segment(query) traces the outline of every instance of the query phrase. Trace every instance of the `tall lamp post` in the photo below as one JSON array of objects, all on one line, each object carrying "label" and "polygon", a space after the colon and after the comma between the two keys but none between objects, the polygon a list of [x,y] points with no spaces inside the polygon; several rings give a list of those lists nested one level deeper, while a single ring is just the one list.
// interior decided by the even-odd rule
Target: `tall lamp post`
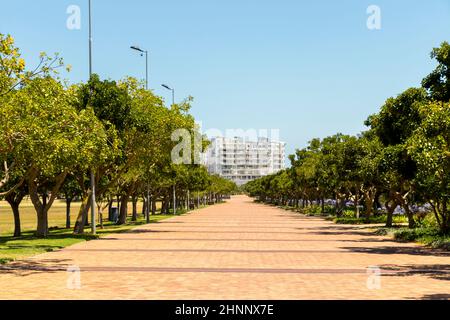
[{"label": "tall lamp post", "polygon": [[[172,106],[175,105],[175,90],[167,85],[166,84],[162,84],[162,88],[163,87],[166,89],[171,91],[172,93]],[[176,202],[176,186],[174,183],[173,190],[173,207],[174,213],[175,215],[177,211],[175,210],[177,209]]]},{"label": "tall lamp post", "polygon": [[133,50],[135,50],[141,53],[141,55],[142,57],[145,53],[146,59],[146,88],[148,91],[148,51],[146,50],[144,50],[137,46],[131,46],[130,48]]},{"label": "tall lamp post", "polygon": [[171,91],[172,93],[172,105],[175,105],[175,90],[167,85],[166,84],[162,84],[162,88],[163,87],[166,89]]},{"label": "tall lamp post", "polygon": [[[95,181],[95,177],[94,170],[91,170],[91,175],[90,179],[92,196],[91,197],[91,226],[92,234],[95,235],[96,233],[96,217],[95,213],[96,209],[96,198]],[[92,77],[92,49],[93,45],[92,30],[92,25],[91,4],[91,0],[89,0],[88,7],[89,5],[89,81]]]},{"label": "tall lamp post", "polygon": [[[146,90],[148,90],[148,51],[146,50],[144,50],[137,46],[131,46],[130,48],[133,50],[140,52],[142,57],[145,53],[146,59]],[[146,217],[146,222],[149,223],[150,223],[150,188],[148,183],[147,185],[147,198]]]}]

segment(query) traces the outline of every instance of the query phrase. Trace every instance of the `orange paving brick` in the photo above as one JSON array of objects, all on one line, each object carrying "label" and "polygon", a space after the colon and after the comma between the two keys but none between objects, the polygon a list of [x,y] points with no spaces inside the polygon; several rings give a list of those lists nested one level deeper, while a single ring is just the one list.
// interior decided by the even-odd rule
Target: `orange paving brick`
[{"label": "orange paving brick", "polygon": [[231,199],[228,203],[206,208],[192,213],[135,229],[128,233],[112,235],[99,240],[78,244],[60,251],[43,254],[0,268],[0,299],[165,299],[169,300],[200,299],[300,299],[450,299],[450,253],[429,250],[415,244],[397,243],[388,238],[372,235],[366,227],[336,225],[323,219],[307,217],[272,207],[254,203],[249,197],[239,196]]}]

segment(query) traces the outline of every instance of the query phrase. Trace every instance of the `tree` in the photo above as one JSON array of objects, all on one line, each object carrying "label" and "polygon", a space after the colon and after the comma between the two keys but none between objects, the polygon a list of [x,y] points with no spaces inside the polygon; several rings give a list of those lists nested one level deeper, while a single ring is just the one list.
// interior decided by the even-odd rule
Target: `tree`
[{"label": "tree", "polygon": [[432,55],[438,62],[437,68],[423,80],[423,88],[410,88],[397,96],[387,99],[379,113],[369,117],[365,124],[371,129],[357,136],[337,134],[323,139],[313,139],[306,148],[296,151],[295,155],[290,156],[292,167],[286,171],[250,182],[243,189],[260,200],[265,202],[286,204],[286,199],[294,199],[296,207],[301,196],[304,206],[314,199],[322,198],[322,211],[324,211],[324,197],[334,198],[336,203],[336,214],[340,215],[347,200],[352,198],[359,218],[359,202],[364,199],[367,222],[369,222],[376,204],[380,207],[380,200],[384,199],[387,216],[387,227],[392,227],[394,212],[399,205],[407,215],[410,229],[417,226],[412,205],[422,205],[428,201],[433,209],[436,222],[443,233],[448,233],[450,228],[449,198],[450,190],[450,119],[449,115],[450,111],[450,44],[444,42],[440,47],[433,50]]},{"label": "tree", "polygon": [[421,125],[422,117],[420,110],[421,106],[428,101],[427,94],[425,90],[421,88],[410,88],[395,98],[389,98],[378,114],[370,117],[366,122],[372,129],[375,135],[377,135],[385,148],[383,164],[385,176],[389,178],[389,195],[396,204],[401,206],[405,211],[409,221],[410,228],[414,228],[416,224],[410,205],[415,188],[414,183],[414,179],[417,172],[417,167],[416,163],[407,152],[406,143],[416,129]]},{"label": "tree", "polygon": [[15,144],[20,136],[20,132],[16,131],[14,125],[15,122],[13,109],[14,105],[11,104],[11,100],[18,88],[23,88],[30,80],[39,75],[48,76],[64,65],[62,60],[56,54],[54,58],[48,57],[45,53],[41,53],[40,58],[40,62],[36,68],[32,71],[25,71],[25,61],[21,56],[20,51],[14,44],[14,40],[12,36],[0,33],[0,162],[3,164],[0,167],[0,196],[8,196],[9,193],[13,192],[25,182],[25,179],[19,179],[15,185],[9,185],[11,189],[2,191],[12,175],[12,170],[16,168],[16,159],[11,157],[11,153],[14,148]]},{"label": "tree", "polygon": [[408,141],[408,152],[418,165],[418,169],[417,182],[422,193],[432,206],[436,220],[442,232],[446,233],[450,231],[450,124],[450,104],[432,103],[421,108],[425,118],[422,124],[414,133]]},{"label": "tree", "polygon": [[9,93],[15,87],[17,82],[24,78],[25,64],[25,60],[21,58],[20,52],[18,48],[14,44],[14,38],[10,35],[5,35],[0,32],[0,97],[2,97]]},{"label": "tree", "polygon": [[[67,175],[78,166],[88,166],[92,164],[101,152],[98,147],[103,148],[107,143],[107,138],[102,127],[90,108],[79,113],[70,104],[72,90],[65,90],[60,83],[49,77],[36,78],[28,82],[26,87],[17,92],[12,99],[12,105],[16,107],[11,110],[16,120],[14,124],[18,137],[13,152],[14,159],[28,170],[25,176],[32,202],[36,210],[38,223],[37,236],[46,237],[48,233],[48,212],[57,196]],[[48,201],[46,191],[47,189],[51,190]],[[39,195],[43,193],[42,200]]]},{"label": "tree", "polygon": [[101,81],[97,75],[92,75],[87,84],[82,84],[75,88],[75,96],[72,101],[72,105],[81,112],[91,109],[94,113],[100,127],[105,133],[106,140],[103,145],[101,151],[96,160],[90,167],[85,166],[77,168],[79,185],[82,192],[82,202],[75,225],[74,230],[74,234],[82,234],[87,220],[92,193],[89,182],[90,171],[94,171],[96,179],[95,184],[99,185],[100,181],[107,179],[110,182],[104,184],[102,189],[96,189],[99,197],[111,187],[110,185],[116,182],[116,177],[121,175],[122,172],[120,166],[123,162],[123,141],[124,131],[129,123],[129,119],[131,106],[131,100],[125,87],[119,87],[115,81]]},{"label": "tree", "polygon": [[448,102],[450,101],[450,44],[447,42],[443,42],[439,48],[434,48],[431,54],[431,58],[437,60],[438,64],[435,70],[431,73],[423,80],[422,85],[429,92],[431,99],[435,101]]},{"label": "tree", "polygon": [[[0,36],[0,197],[6,198],[12,207],[16,224],[16,235],[20,234],[20,223],[19,204],[25,195],[29,194],[36,211],[38,220],[37,235],[44,238],[48,233],[48,213],[58,195],[64,195],[66,202],[66,226],[70,228],[70,209],[72,200],[79,195],[82,201],[74,229],[75,234],[84,233],[93,192],[90,185],[90,171],[95,172],[98,204],[101,214],[104,204],[110,205],[113,194],[120,197],[120,224],[127,221],[127,206],[129,199],[133,198],[133,219],[137,218],[136,204],[139,196],[146,192],[151,193],[154,213],[158,197],[164,199],[164,210],[168,211],[172,186],[176,187],[179,202],[188,198],[191,190],[201,193],[214,192],[217,201],[221,200],[222,195],[235,187],[221,178],[209,176],[205,170],[197,165],[175,163],[171,156],[177,142],[173,140],[173,132],[184,129],[190,137],[190,142],[196,141],[200,134],[194,118],[189,114],[191,97],[167,109],[162,98],[145,89],[136,79],[127,78],[119,82],[101,79],[94,74],[87,83],[66,87],[58,77],[56,69],[64,66],[62,59],[41,54],[39,64],[35,70],[25,71],[25,63],[11,36]],[[201,152],[194,143],[185,153],[197,162]]]},{"label": "tree", "polygon": [[356,181],[357,185],[360,189],[364,196],[366,213],[366,221],[369,222],[373,212],[375,199],[381,184],[380,177],[380,168],[382,156],[382,146],[377,137],[373,135],[373,133],[369,131],[357,140],[360,148],[356,153],[358,156],[356,161],[357,165],[355,169],[356,175],[352,180]]}]

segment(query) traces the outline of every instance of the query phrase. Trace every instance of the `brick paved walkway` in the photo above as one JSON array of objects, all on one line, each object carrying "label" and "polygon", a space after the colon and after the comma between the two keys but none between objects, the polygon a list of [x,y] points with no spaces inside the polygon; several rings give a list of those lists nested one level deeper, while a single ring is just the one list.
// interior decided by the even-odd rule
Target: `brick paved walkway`
[{"label": "brick paved walkway", "polygon": [[[166,220],[158,224],[140,227],[129,233],[109,236],[100,240],[76,245],[61,251],[44,254],[0,269],[0,299],[253,299],[450,299],[450,254],[430,251],[416,245],[396,243],[387,238],[372,235],[364,227],[342,226],[316,218],[309,218],[272,207],[253,203],[248,197],[234,197],[229,203],[200,210],[191,214]],[[67,273],[69,266],[76,266],[81,270],[80,281],[81,288],[77,289],[76,273]],[[377,277],[377,270],[381,271],[381,276]]]}]

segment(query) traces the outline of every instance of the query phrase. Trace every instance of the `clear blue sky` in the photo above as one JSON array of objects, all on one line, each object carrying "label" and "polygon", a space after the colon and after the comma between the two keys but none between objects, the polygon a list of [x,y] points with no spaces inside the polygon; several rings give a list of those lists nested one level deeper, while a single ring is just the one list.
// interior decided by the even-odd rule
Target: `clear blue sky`
[{"label": "clear blue sky", "polygon": [[[136,43],[151,51],[150,87],[158,94],[170,99],[170,94],[160,87],[161,82],[176,87],[178,100],[190,95],[195,97],[193,113],[205,128],[231,129],[235,128],[280,129],[282,139],[288,143],[288,153],[305,146],[312,137],[322,137],[339,132],[355,134],[364,129],[363,122],[370,114],[375,113],[388,97],[399,93],[408,87],[420,85],[420,80],[435,67],[429,56],[431,49],[446,40],[450,42],[450,0],[413,1],[409,0],[344,0],[340,1],[262,0],[180,0],[162,1],[134,0],[122,1],[93,0],[94,34],[94,71],[104,78],[120,79],[127,75],[144,78],[144,60],[128,48]],[[72,82],[84,81],[88,78],[87,39],[87,0],[69,0],[11,1],[1,0],[0,32],[13,34],[30,67],[36,63],[39,52],[60,53],[74,69],[67,77]],[[71,3],[82,8],[82,28],[76,32],[66,29],[66,9]],[[366,28],[366,8],[372,4],[379,5],[382,15],[382,30],[371,31]]]}]

